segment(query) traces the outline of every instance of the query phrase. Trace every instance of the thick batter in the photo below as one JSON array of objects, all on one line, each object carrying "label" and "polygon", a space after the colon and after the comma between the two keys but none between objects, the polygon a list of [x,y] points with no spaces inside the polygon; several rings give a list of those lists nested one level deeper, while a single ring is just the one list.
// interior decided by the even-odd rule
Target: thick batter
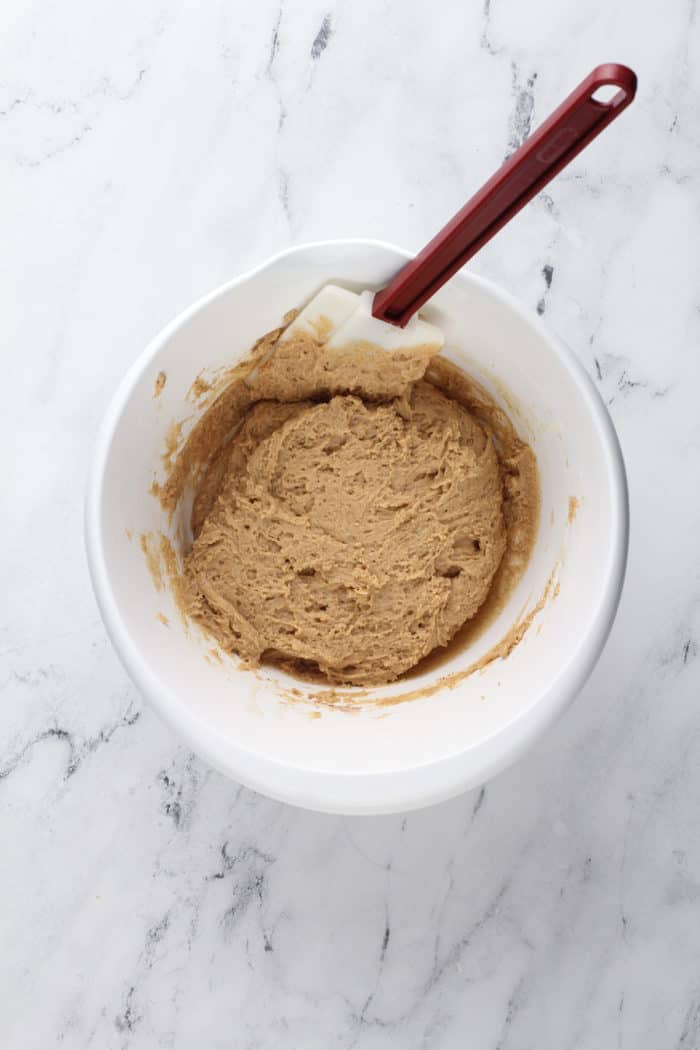
[{"label": "thick batter", "polygon": [[[184,609],[226,650],[254,665],[271,660],[301,671],[320,671],[330,682],[375,685],[392,681],[452,638],[479,611],[497,607],[523,572],[536,531],[538,488],[535,458],[500,410],[458,370],[440,358],[387,358],[387,351],[368,356],[361,346],[351,391],[343,392],[348,361],[330,370],[321,350],[306,342],[298,348],[288,344],[275,372],[275,354],[247,385],[239,370],[193,430],[158,497],[172,512],[187,488],[195,490],[191,521],[194,540],[184,564]],[[318,390],[309,387],[309,375],[324,376]],[[256,349],[257,354],[279,334],[272,333]]]},{"label": "thick batter", "polygon": [[501,470],[492,440],[464,407],[425,381],[418,381],[403,398],[377,404],[346,394],[321,403],[261,401],[250,410],[230,447],[217,498],[205,518],[186,563],[188,611],[226,648],[254,663],[267,658],[316,667],[331,681],[369,684],[392,681],[437,647],[444,645],[484,602],[506,547]]}]

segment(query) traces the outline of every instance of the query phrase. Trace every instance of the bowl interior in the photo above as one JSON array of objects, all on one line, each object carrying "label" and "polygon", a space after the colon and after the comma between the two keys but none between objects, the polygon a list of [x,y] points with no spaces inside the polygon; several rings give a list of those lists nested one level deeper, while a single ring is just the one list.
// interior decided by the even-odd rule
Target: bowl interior
[{"label": "bowl interior", "polygon": [[[407,256],[391,246],[362,242],[339,242],[296,249],[219,290],[178,318],[154,341],[127,376],[109,412],[96,452],[88,500],[88,551],[98,597],[110,634],[137,684],[193,746],[230,775],[272,795],[325,809],[378,810],[425,803],[481,780],[515,753],[579,686],[597,656],[613,615],[620,587],[626,540],[624,476],[608,416],[580,368],[544,329],[499,290],[470,276],[456,278],[437,295],[424,314],[446,332],[446,355],[481,382],[499,399],[537,455],[542,489],[541,523],[532,560],[510,601],[486,632],[467,650],[413,679],[370,691],[375,702],[431,687],[479,658],[548,593],[528,632],[508,656],[449,687],[406,702],[368,704],[356,711],[334,710],[290,698],[289,689],[319,692],[273,670],[242,671],[235,660],[216,661],[208,653],[211,643],[195,629],[185,630],[167,588],[157,591],[139,543],[140,533],[176,533],[148,488],[161,471],[166,431],[173,421],[196,418],[186,394],[199,370],[230,366],[290,308],[302,304],[330,279],[357,288],[382,286]],[[161,395],[154,399],[154,384],[160,370],[168,377]]]}]

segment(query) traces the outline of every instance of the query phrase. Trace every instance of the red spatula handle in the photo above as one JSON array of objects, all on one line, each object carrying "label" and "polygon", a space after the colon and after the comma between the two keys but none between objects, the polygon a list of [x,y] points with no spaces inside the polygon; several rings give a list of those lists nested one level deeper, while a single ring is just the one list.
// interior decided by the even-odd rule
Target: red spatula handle
[{"label": "red spatula handle", "polygon": [[[632,70],[620,64],[606,64],[597,67],[504,164],[420,253],[398,273],[389,285],[374,297],[373,317],[401,326],[459,269],[590,142],[633,101],[638,80]],[[597,101],[594,96],[599,89],[609,85],[620,88],[609,101]]]}]

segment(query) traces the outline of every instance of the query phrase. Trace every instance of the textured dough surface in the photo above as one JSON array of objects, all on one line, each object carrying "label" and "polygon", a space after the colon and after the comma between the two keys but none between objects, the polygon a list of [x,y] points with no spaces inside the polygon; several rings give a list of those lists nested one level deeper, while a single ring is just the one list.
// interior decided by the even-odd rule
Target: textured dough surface
[{"label": "textured dough surface", "polygon": [[388,351],[368,343],[354,343],[339,349],[332,349],[308,336],[300,335],[288,341],[276,344],[274,352],[259,368],[251,386],[255,400],[271,399],[287,402],[311,398],[328,397],[338,393],[352,393],[366,400],[384,400],[405,395],[411,383],[422,378],[430,361],[436,354],[436,346],[426,345],[403,350]]},{"label": "textured dough surface", "polygon": [[266,658],[317,668],[333,682],[376,684],[393,680],[437,647],[445,645],[484,602],[507,545],[501,470],[492,440],[468,410],[422,379],[410,387],[405,397],[376,405],[346,393],[321,403],[261,401],[253,405],[216,468],[217,494],[195,518],[196,538],[185,565],[187,610],[228,650],[255,664]]}]

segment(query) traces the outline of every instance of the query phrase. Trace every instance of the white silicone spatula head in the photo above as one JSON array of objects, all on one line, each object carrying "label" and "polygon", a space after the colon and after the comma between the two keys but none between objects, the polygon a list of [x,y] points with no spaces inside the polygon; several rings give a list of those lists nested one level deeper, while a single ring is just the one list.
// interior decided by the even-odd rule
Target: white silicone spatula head
[{"label": "white silicone spatula head", "polygon": [[442,332],[436,327],[415,316],[402,328],[375,318],[371,313],[375,294],[367,290],[358,294],[333,284],[325,286],[296,317],[285,330],[281,337],[281,341],[287,341],[301,334],[308,334],[331,349],[362,343],[369,343],[387,350],[410,349],[429,345],[435,347],[435,353],[439,352],[444,342]]}]

